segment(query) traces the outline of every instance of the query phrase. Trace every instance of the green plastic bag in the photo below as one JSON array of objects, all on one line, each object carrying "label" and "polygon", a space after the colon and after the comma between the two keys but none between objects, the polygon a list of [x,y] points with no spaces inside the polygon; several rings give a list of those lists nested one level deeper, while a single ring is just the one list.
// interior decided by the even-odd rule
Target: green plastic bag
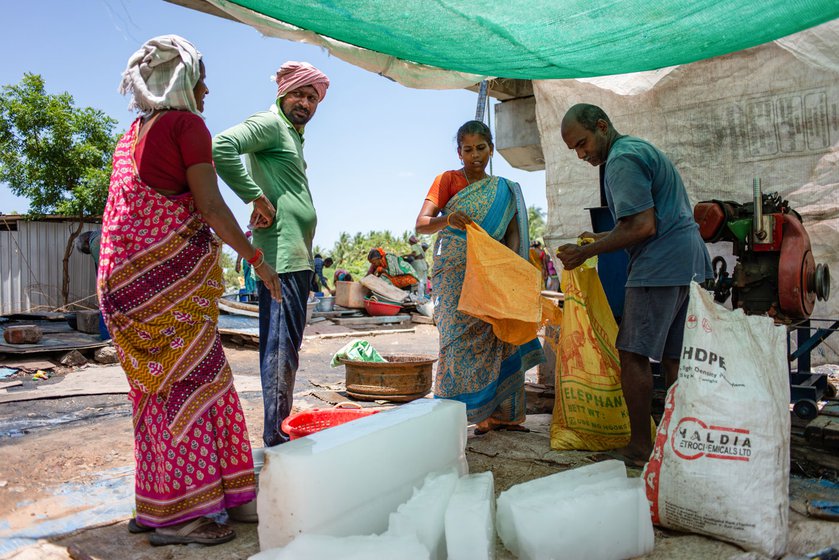
[{"label": "green plastic bag", "polygon": [[367,340],[353,339],[333,355],[331,362],[331,367],[337,367],[341,365],[340,359],[346,359],[355,361],[372,362],[387,362]]}]

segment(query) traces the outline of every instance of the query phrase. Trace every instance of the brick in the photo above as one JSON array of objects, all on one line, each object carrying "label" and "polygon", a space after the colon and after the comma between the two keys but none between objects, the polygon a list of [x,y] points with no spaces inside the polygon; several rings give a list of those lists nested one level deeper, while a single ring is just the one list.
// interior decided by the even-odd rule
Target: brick
[{"label": "brick", "polygon": [[43,333],[41,329],[34,325],[17,325],[4,328],[4,339],[9,344],[36,344],[42,339]]}]

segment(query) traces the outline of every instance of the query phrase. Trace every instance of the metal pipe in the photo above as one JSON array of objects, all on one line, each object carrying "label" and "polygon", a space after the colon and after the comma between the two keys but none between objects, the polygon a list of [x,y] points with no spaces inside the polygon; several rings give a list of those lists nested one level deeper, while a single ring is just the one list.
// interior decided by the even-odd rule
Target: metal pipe
[{"label": "metal pipe", "polygon": [[763,215],[762,198],[761,179],[756,177],[753,180],[754,212],[754,222],[753,229],[755,238],[762,240],[766,238],[766,232],[763,225]]}]

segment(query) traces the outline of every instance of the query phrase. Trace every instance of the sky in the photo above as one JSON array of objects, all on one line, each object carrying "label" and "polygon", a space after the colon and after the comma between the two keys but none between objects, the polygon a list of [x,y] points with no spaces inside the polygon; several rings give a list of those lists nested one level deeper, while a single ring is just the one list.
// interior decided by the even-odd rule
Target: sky
[{"label": "sky", "polygon": [[[136,115],[127,110],[128,100],[116,91],[128,57],[152,36],[175,33],[189,39],[203,53],[210,92],[205,101],[206,126],[214,134],[240,122],[253,113],[267,109],[274,100],[276,86],[270,77],[286,60],[300,60],[312,63],[330,77],[331,85],[313,120],[306,126],[304,151],[310,186],[319,220],[314,244],[328,251],[343,232],[353,233],[387,229],[396,234],[413,229],[417,214],[436,174],[460,167],[454,138],[459,125],[474,118],[478,94],[464,90],[414,90],[335,58],[319,47],[264,36],[245,25],[158,0],[29,0],[5,3],[0,48],[0,85],[17,84],[26,72],[43,75],[48,93],[70,92],[77,106],[92,106],[118,120],[118,131],[126,130]],[[530,172],[512,168],[499,154],[493,158],[493,172],[521,184],[526,203],[547,210],[544,171]],[[7,185],[0,183],[0,213],[27,211],[27,201],[12,194]],[[246,226],[250,210],[220,181],[220,189],[242,227]]]}]

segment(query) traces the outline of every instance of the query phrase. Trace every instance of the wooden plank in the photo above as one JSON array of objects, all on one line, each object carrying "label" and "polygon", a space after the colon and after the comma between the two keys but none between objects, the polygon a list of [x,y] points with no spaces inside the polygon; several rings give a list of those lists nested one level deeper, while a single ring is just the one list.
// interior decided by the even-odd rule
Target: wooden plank
[{"label": "wooden plank", "polygon": [[0,382],[0,390],[8,389],[9,388],[23,385],[23,381],[15,380],[17,381],[4,382]]},{"label": "wooden plank", "polygon": [[369,331],[353,331],[337,333],[327,333],[315,335],[306,335],[302,338],[305,340],[326,339],[349,337],[367,337],[379,335],[413,333],[417,331],[413,326],[412,328],[400,329],[393,329]]},{"label": "wooden plank", "polygon": [[417,313],[411,313],[411,320],[413,323],[422,324],[435,325],[433,318]]},{"label": "wooden plank", "polygon": [[824,431],[831,423],[831,418],[827,416],[822,416],[820,415],[808,423],[804,431],[804,436],[808,443],[819,446],[823,444],[824,435]]},{"label": "wooden plank", "polygon": [[[88,395],[111,394],[119,394],[128,393],[129,387],[125,374],[120,366],[108,366],[104,367],[91,367],[53,378],[47,382],[42,382],[24,390],[8,391],[0,394],[0,403],[53,398],[61,398]],[[253,375],[234,375],[234,384],[238,392],[254,391],[261,391],[261,384],[259,376]]]},{"label": "wooden plank", "polygon": [[400,315],[388,316],[370,316],[343,318],[333,318],[332,321],[339,325],[361,325],[388,324],[399,323],[410,320],[411,316],[407,314],[398,314]]},{"label": "wooden plank", "polygon": [[319,317],[328,318],[355,316],[355,315],[360,316],[362,315],[359,310],[349,309],[344,309],[340,310],[336,310],[325,312],[315,311],[311,314],[313,318]]},{"label": "wooden plank", "polygon": [[808,443],[803,437],[792,434],[791,439],[790,454],[791,460],[795,463],[802,463],[807,466],[814,467],[818,469],[829,469],[839,473],[839,454],[828,451],[822,448],[816,447]]},{"label": "wooden plank", "polygon": [[30,370],[51,369],[57,367],[53,363],[45,360],[20,358],[21,359],[8,359],[0,361],[0,367],[5,367]]},{"label": "wooden plank", "polygon": [[107,345],[108,342],[99,340],[99,336],[87,335],[82,333],[78,333],[74,336],[68,336],[44,338],[37,344],[28,344],[12,345],[0,343],[0,353],[19,354],[27,354],[89,349],[98,348]]},{"label": "wooden plank", "polygon": [[251,304],[229,300],[221,299],[219,301],[219,309],[229,313],[251,317],[259,317],[259,309],[258,305]]}]

